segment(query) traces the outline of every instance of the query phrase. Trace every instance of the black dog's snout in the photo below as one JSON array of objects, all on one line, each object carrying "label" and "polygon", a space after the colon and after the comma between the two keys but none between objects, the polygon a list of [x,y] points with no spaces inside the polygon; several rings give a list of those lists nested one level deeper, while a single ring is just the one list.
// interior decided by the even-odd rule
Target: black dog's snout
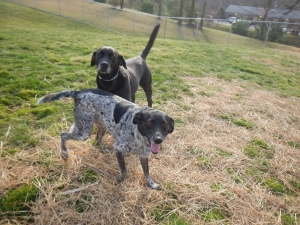
[{"label": "black dog's snout", "polygon": [[108,63],[105,61],[101,63],[101,67],[105,69],[108,68]]},{"label": "black dog's snout", "polygon": [[163,141],[161,136],[160,135],[156,135],[153,141],[154,141],[155,144],[161,144],[162,142]]},{"label": "black dog's snout", "polygon": [[105,61],[101,63],[101,67],[104,69],[107,69],[108,67],[108,62]]}]

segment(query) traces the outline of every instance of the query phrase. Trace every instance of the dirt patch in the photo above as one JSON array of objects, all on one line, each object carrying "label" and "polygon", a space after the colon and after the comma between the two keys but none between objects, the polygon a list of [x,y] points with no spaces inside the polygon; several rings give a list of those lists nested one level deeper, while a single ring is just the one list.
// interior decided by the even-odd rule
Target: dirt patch
[{"label": "dirt patch", "polygon": [[[175,130],[165,141],[159,154],[151,156],[149,161],[150,173],[153,179],[164,187],[161,191],[150,190],[146,185],[138,158],[134,155],[125,158],[128,168],[128,173],[123,183],[118,184],[116,180],[119,170],[114,154],[103,154],[100,148],[94,146],[93,141],[81,142],[68,142],[70,159],[65,164],[59,157],[60,141],[59,137],[46,137],[42,145],[34,149],[9,157],[1,157],[1,192],[35,179],[35,183],[40,190],[40,194],[32,209],[35,224],[177,224],[216,224],[282,224],[285,216],[299,219],[300,210],[299,189],[292,181],[300,181],[300,149],[290,143],[300,143],[300,120],[299,116],[300,102],[298,98],[282,98],[270,92],[237,81],[227,82],[214,78],[187,78],[186,82],[190,85],[193,96],[184,96],[180,100],[170,101],[165,105],[157,106],[175,119]],[[257,150],[257,155],[248,154],[245,150],[247,146]],[[270,184],[269,180],[282,185],[283,191],[278,190]],[[1,216],[1,222],[8,222],[10,218]],[[111,147],[112,141],[108,135],[106,142]],[[243,126],[249,121],[250,127]],[[255,144],[258,139],[262,145]]]}]

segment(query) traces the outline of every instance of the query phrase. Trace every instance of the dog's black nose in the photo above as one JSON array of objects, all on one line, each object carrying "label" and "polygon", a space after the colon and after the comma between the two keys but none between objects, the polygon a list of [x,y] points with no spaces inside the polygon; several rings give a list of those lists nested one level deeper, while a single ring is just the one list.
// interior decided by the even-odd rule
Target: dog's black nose
[{"label": "dog's black nose", "polygon": [[160,136],[156,136],[153,141],[154,141],[155,144],[161,144],[162,142],[162,138]]},{"label": "dog's black nose", "polygon": [[101,67],[105,69],[108,68],[108,63],[106,62],[102,62],[101,65]]}]

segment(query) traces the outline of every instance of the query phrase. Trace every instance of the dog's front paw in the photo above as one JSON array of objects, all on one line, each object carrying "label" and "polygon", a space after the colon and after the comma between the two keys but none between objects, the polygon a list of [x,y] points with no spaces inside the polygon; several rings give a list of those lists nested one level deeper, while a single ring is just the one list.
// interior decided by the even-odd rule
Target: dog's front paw
[{"label": "dog's front paw", "polygon": [[110,153],[110,151],[105,147],[102,148],[103,153],[108,154],[106,153]]},{"label": "dog's front paw", "polygon": [[117,179],[117,180],[119,183],[124,181],[125,176],[121,175],[119,175]]},{"label": "dog's front paw", "polygon": [[124,181],[125,177],[127,173],[127,171],[122,172],[118,177],[117,180],[119,183]]},{"label": "dog's front paw", "polygon": [[147,183],[150,188],[158,190],[161,190],[161,187],[150,178],[148,178]]},{"label": "dog's front paw", "polygon": [[68,158],[68,153],[65,151],[61,151],[61,157],[65,160],[69,159]]},{"label": "dog's front paw", "polygon": [[105,152],[105,154],[110,152],[108,149],[108,147],[107,149],[103,143],[98,141],[98,143],[101,148],[103,152],[104,154]]}]

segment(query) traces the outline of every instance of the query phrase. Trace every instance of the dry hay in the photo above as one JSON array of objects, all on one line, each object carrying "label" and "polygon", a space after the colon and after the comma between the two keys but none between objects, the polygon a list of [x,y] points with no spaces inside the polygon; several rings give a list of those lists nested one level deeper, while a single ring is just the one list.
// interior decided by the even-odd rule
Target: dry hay
[{"label": "dry hay", "polygon": [[[273,148],[274,154],[269,165],[271,169],[260,174],[262,178],[277,177],[288,186],[288,181],[291,176],[300,179],[299,167],[300,163],[299,149],[290,147],[287,142],[292,140],[300,144],[299,98],[281,98],[273,93],[248,86],[250,84],[234,81],[230,83],[214,78],[187,78],[194,96],[186,96],[157,107],[165,111],[176,120],[175,130],[164,143],[161,152],[157,155],[152,155],[149,160],[150,174],[164,188],[160,191],[151,190],[146,186],[139,161],[136,156],[125,157],[128,169],[128,173],[123,183],[117,184],[116,180],[119,170],[114,154],[104,154],[90,142],[68,142],[70,159],[65,164],[59,157],[60,137],[46,137],[42,145],[29,151],[25,151],[9,159],[1,158],[1,190],[19,185],[35,178],[41,193],[32,209],[36,224],[159,224],[155,219],[155,209],[167,209],[162,216],[166,218],[171,215],[177,215],[189,224],[281,224],[281,214],[285,213],[293,215],[300,214],[300,201],[299,197],[273,193],[261,183],[246,173],[256,163],[255,159],[246,156],[243,150],[254,137],[263,140]],[[233,114],[256,124],[252,130],[237,126],[228,120],[220,119],[220,115],[229,115]],[[213,209],[221,211],[225,216],[223,220],[205,220],[205,212]],[[97,175],[96,181],[86,182],[82,177],[85,170],[94,170]],[[232,155],[225,158],[215,150],[220,149]],[[106,141],[111,147],[110,136]],[[229,167],[234,173],[228,173]],[[4,217],[1,222],[8,222]]]}]

